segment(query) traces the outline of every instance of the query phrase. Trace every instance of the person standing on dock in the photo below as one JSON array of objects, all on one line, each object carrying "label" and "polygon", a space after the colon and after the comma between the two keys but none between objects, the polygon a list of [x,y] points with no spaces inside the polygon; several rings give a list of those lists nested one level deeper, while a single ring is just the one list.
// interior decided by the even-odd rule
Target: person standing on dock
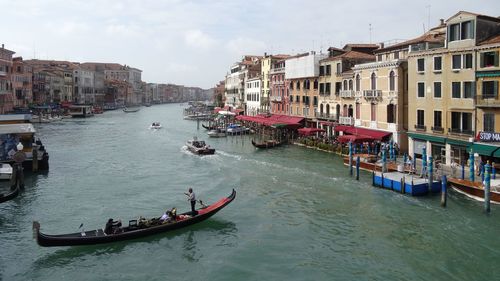
[{"label": "person standing on dock", "polygon": [[191,206],[191,210],[194,216],[196,214],[195,207],[196,202],[196,198],[195,193],[194,193],[192,188],[189,188],[188,191],[188,193],[184,193],[188,196],[188,201],[190,201]]}]

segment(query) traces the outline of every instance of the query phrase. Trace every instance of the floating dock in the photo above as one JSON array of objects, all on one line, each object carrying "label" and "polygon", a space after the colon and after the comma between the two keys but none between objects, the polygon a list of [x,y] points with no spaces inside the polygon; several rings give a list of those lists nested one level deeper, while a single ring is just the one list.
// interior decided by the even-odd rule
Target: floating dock
[{"label": "floating dock", "polygon": [[[373,185],[379,187],[386,188],[398,192],[412,195],[413,196],[420,196],[425,195],[429,193],[429,180],[412,174],[408,174],[399,172],[387,172],[389,173],[373,172]],[[431,193],[439,193],[441,190],[441,183],[438,181],[433,181],[431,189]]]}]

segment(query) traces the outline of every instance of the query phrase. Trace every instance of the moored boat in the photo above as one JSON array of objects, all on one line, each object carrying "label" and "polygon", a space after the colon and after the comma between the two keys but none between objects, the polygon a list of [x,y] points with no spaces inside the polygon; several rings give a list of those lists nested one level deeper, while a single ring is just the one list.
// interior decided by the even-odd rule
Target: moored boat
[{"label": "moored boat", "polygon": [[10,164],[6,163],[0,163],[0,180],[10,180],[12,176],[13,170],[12,166]]},{"label": "moored boat", "polygon": [[226,131],[228,134],[235,135],[244,134],[249,133],[250,129],[242,126],[243,125],[237,124],[231,124],[227,127]]},{"label": "moored boat", "polygon": [[74,118],[84,118],[89,117],[94,115],[93,108],[91,105],[70,105],[68,108],[68,113]]},{"label": "moored boat", "polygon": [[[449,178],[447,181],[449,186],[460,193],[464,194],[469,197],[479,201],[484,201],[484,187],[482,183],[478,182],[472,182],[472,181],[453,178]],[[499,184],[498,180],[492,180],[490,191],[490,199],[492,203],[500,204],[500,187],[496,184]]]},{"label": "moored boat", "polygon": [[193,140],[191,140],[187,141],[186,145],[189,151],[190,151],[195,154],[202,155],[208,155],[213,154],[215,153],[215,149],[206,144],[205,142],[201,140],[197,140],[196,136]]},{"label": "moored boat", "polygon": [[227,135],[224,129],[218,128],[217,129],[211,130],[206,134],[210,137],[226,137]]},{"label": "moored boat", "polygon": [[88,245],[100,244],[140,238],[170,231],[186,227],[205,220],[209,218],[222,209],[234,200],[237,192],[233,189],[231,194],[208,206],[197,209],[195,215],[191,212],[187,212],[176,216],[176,219],[170,222],[162,223],[158,223],[160,218],[153,218],[149,220],[130,220],[129,225],[121,228],[115,234],[105,234],[103,229],[99,229],[88,231],[57,235],[51,235],[40,232],[40,224],[34,220],[33,224],[33,228],[37,242],[41,246],[47,247],[56,246],[65,246]]},{"label": "moored boat", "polygon": [[128,113],[138,112],[140,109],[140,107],[125,107],[124,109],[123,107],[123,112]]},{"label": "moored boat", "polygon": [[217,129],[218,126],[216,125],[208,126],[204,124],[202,124],[202,127],[206,129],[207,130],[213,130]]},{"label": "moored boat", "polygon": [[19,192],[19,188],[17,186],[12,190],[11,188],[10,192],[9,192],[5,194],[0,194],[0,203],[2,203],[13,199],[18,196]]},{"label": "moored boat", "polygon": [[260,142],[255,142],[252,138],[251,142],[254,147],[264,149],[276,147],[282,145],[283,143],[276,140],[268,140]]}]

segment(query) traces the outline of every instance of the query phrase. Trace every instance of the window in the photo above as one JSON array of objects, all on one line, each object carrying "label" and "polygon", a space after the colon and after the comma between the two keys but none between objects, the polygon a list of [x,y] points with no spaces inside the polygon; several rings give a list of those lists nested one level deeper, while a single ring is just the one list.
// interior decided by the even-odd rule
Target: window
[{"label": "window", "polygon": [[437,130],[442,128],[442,111],[434,111],[434,125],[433,123],[434,130]]},{"label": "window", "polygon": [[293,102],[293,95],[290,95],[289,97],[289,101],[292,102]]},{"label": "window", "polygon": [[343,83],[343,90],[348,90],[348,87],[347,80],[344,80]]},{"label": "window", "polygon": [[391,91],[395,91],[395,78],[394,71],[391,71],[389,75],[389,90]]},{"label": "window", "polygon": [[313,98],[313,106],[317,106],[318,104],[318,98],[319,97],[315,96]]},{"label": "window", "polygon": [[442,69],[442,57],[434,57],[434,71],[441,71]]},{"label": "window", "polygon": [[424,125],[424,110],[417,110],[417,127],[423,127]]},{"label": "window", "polygon": [[336,66],[336,73],[337,75],[341,74],[342,70],[341,69],[341,63],[337,63]]},{"label": "window", "polygon": [[466,81],[467,82],[463,82],[463,88],[464,98],[473,98],[474,94],[474,88],[475,83],[474,82]]},{"label": "window", "polygon": [[472,21],[469,21],[461,23],[461,38],[462,40],[475,38],[474,37],[473,34],[473,26]]},{"label": "window", "polygon": [[318,89],[318,80],[314,80],[314,86],[313,86],[315,90]]},{"label": "window", "polygon": [[325,94],[330,95],[331,85],[331,83],[326,83],[325,86]]},{"label": "window", "polygon": [[493,113],[484,113],[483,118],[483,122],[484,126],[483,131],[490,132],[494,132],[495,130],[494,122],[495,120],[495,114]]},{"label": "window", "polygon": [[296,84],[296,89],[299,90],[300,90],[300,81],[297,81]]},{"label": "window", "polygon": [[323,76],[325,71],[324,70],[325,66],[320,66],[319,69],[319,76]]},{"label": "window", "polygon": [[472,132],[472,113],[462,113],[462,133],[466,133],[468,134]]},{"label": "window", "polygon": [[468,54],[464,54],[464,59],[463,57],[464,64],[464,68],[467,69],[471,69],[473,65],[472,58],[472,54],[470,53]]},{"label": "window", "polygon": [[399,51],[396,51],[394,54],[394,59],[399,59]]},{"label": "window", "polygon": [[293,86],[293,82],[291,82],[289,86],[292,91],[294,87]]},{"label": "window", "polygon": [[440,98],[442,97],[441,90],[441,82],[434,82],[434,98]]},{"label": "window", "polygon": [[320,83],[319,86],[319,94],[321,95],[325,93],[325,85],[324,83]]},{"label": "window", "polygon": [[460,82],[452,82],[452,98],[461,98],[461,90],[460,92],[461,87]]},{"label": "window", "polygon": [[388,105],[387,106],[387,123],[395,123],[396,119],[396,106],[394,104],[390,104]]},{"label": "window", "polygon": [[349,81],[349,90],[353,90],[353,82],[351,78]]},{"label": "window", "polygon": [[449,34],[448,38],[450,42],[460,40],[460,24],[453,24],[449,26]]},{"label": "window", "polygon": [[496,98],[498,95],[498,81],[483,81],[482,84],[482,91],[483,99],[488,98]]},{"label": "window", "polygon": [[360,80],[360,76],[359,73],[356,77],[356,89],[357,91],[361,91],[360,82],[361,78]]},{"label": "window", "polygon": [[382,61],[382,55],[377,55],[377,61]]},{"label": "window", "polygon": [[360,119],[360,103],[356,103],[356,119]]},{"label": "window", "polygon": [[421,59],[417,59],[417,72],[424,72],[425,70],[425,62],[424,58],[419,58]]},{"label": "window", "polygon": [[418,82],[417,85],[417,97],[421,98],[425,97],[425,83],[423,82]]},{"label": "window", "polygon": [[331,65],[326,65],[326,70],[325,68],[326,75],[331,75]]},{"label": "window", "polygon": [[462,56],[460,55],[453,55],[452,58],[452,69],[455,70],[456,70],[461,68],[461,64]]},{"label": "window", "polygon": [[491,51],[493,52],[489,52],[481,53],[480,59],[480,63],[481,67],[498,67],[499,65],[498,51]]},{"label": "window", "polygon": [[376,107],[377,105],[373,103],[371,105],[371,121],[376,121]]},{"label": "window", "polygon": [[371,75],[371,89],[374,90],[376,89],[376,75],[377,74],[373,73]]}]

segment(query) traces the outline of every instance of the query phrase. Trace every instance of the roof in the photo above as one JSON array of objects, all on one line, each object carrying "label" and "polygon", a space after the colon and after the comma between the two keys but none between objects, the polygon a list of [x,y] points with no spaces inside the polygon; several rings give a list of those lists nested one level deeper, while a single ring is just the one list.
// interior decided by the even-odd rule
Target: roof
[{"label": "roof", "polygon": [[500,43],[500,34],[496,35],[495,35],[479,43],[478,45],[483,45],[496,44]]},{"label": "roof", "polygon": [[371,60],[375,60],[375,56],[370,54],[365,53],[356,51],[349,51],[342,54],[340,54],[336,56],[326,58],[320,61],[331,61],[339,59],[358,59]]},{"label": "roof", "polygon": [[378,44],[373,44],[360,43],[356,44],[346,44],[343,48],[344,50],[350,47],[351,48],[372,48],[376,49],[380,47],[379,46]]},{"label": "roof", "polygon": [[467,14],[472,15],[478,17],[479,17],[492,21],[500,22],[500,18],[490,16],[476,13],[465,11],[460,11],[458,12],[446,20],[446,22],[460,14]]},{"label": "roof", "polygon": [[443,24],[431,29],[422,35],[418,37],[402,42],[383,48],[375,50],[374,53],[378,53],[385,52],[406,47],[413,44],[427,42],[433,42],[437,43],[445,41],[446,27],[447,26]]},{"label": "roof", "polygon": [[325,132],[325,130],[324,129],[316,128],[301,128],[297,130],[299,134],[300,135],[304,136],[308,136],[313,135],[319,132]]},{"label": "roof", "polygon": [[17,124],[10,124],[0,125],[0,134],[12,134],[31,133],[35,133],[36,131],[32,124],[30,123],[21,123]]}]

